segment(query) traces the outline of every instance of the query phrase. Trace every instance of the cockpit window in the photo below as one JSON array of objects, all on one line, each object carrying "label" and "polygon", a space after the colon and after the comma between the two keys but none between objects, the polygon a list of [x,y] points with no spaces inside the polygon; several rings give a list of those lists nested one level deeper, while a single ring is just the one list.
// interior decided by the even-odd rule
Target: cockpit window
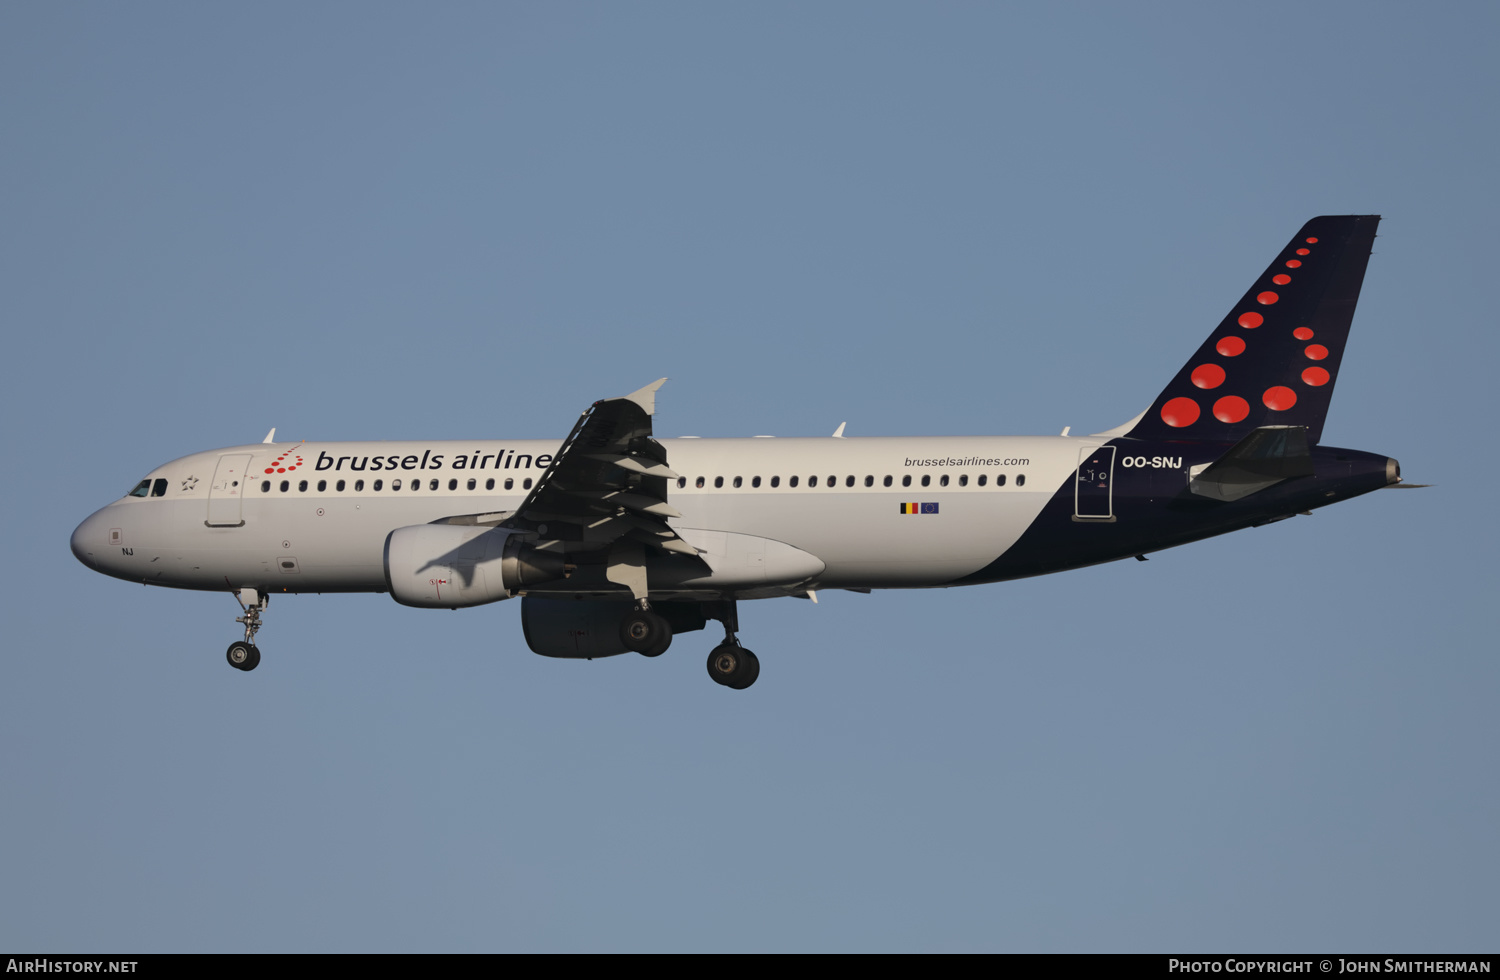
[{"label": "cockpit window", "polygon": [[149,493],[152,481],[149,479],[144,479],[126,496],[139,497],[145,498]]},{"label": "cockpit window", "polygon": [[163,478],[159,478],[154,481],[151,497],[161,497],[166,495],[168,481]]}]

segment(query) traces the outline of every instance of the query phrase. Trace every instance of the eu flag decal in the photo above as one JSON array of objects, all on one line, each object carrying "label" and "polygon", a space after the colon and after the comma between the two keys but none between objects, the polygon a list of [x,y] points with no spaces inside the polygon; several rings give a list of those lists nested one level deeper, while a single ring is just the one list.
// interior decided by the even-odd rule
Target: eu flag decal
[{"label": "eu flag decal", "polygon": [[906,515],[935,515],[939,513],[939,505],[935,502],[930,502],[926,503],[900,503],[901,514]]}]

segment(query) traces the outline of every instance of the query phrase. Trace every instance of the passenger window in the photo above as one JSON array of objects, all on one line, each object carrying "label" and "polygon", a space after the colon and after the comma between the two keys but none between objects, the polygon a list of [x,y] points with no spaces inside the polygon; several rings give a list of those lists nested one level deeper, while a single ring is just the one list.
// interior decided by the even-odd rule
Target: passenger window
[{"label": "passenger window", "polygon": [[[855,486],[855,477],[851,475],[846,478],[845,487],[851,487]],[[869,486],[874,480],[870,477],[866,477],[866,486]]]},{"label": "passenger window", "polygon": [[761,476],[756,476],[752,478],[752,484],[751,484],[753,488],[759,488],[761,485]]},{"label": "passenger window", "polygon": [[779,476],[773,476],[770,480],[770,486],[773,488],[778,488],[780,480]]},{"label": "passenger window", "polygon": [[514,486],[514,482],[513,478],[506,478],[504,482],[504,489],[508,491],[512,490]]},{"label": "passenger window", "polygon": [[742,477],[737,476],[733,478],[733,487],[738,489],[742,487]]},{"label": "passenger window", "polygon": [[798,487],[799,477],[794,475],[790,477],[788,483],[789,487],[793,488]]},{"label": "passenger window", "polygon": [[364,488],[364,482],[362,479],[355,481],[354,488],[356,492],[361,492]]},{"label": "passenger window", "polygon": [[336,491],[341,492],[345,491],[346,483],[343,479],[338,480],[335,486]]},{"label": "passenger window", "polygon": [[306,492],[308,485],[308,480],[301,480],[298,484],[298,492]]},{"label": "passenger window", "polygon": [[[457,478],[450,478],[448,488],[451,491],[455,491],[457,488]],[[433,487],[436,489],[436,486]]]},{"label": "passenger window", "polygon": [[402,488],[402,480],[396,479],[392,481],[391,488],[394,491],[400,491]]},{"label": "passenger window", "polygon": [[[818,484],[818,477],[816,475],[809,477],[808,484],[809,487],[816,487]],[[794,486],[796,478],[794,476],[793,481]]]},{"label": "passenger window", "polygon": [[486,482],[486,490],[493,490],[495,486],[495,482],[494,478],[488,478]]},{"label": "passenger window", "polygon": [[717,476],[714,481],[714,485],[716,489],[723,487],[723,476]]},{"label": "passenger window", "polygon": [[1007,479],[1006,474],[1001,474],[997,475],[995,482],[996,487],[1001,487],[1005,486]]},{"label": "passenger window", "polygon": [[466,485],[467,489],[471,491],[476,489],[477,484],[477,480],[474,478],[469,478]]},{"label": "passenger window", "polygon": [[828,476],[826,485],[831,488],[837,486],[837,476]]},{"label": "passenger window", "polygon": [[977,477],[977,485],[981,487],[986,486],[987,476],[982,474]]},{"label": "passenger window", "polygon": [[523,480],[523,488],[529,491],[532,487],[533,483],[532,479],[528,477]]},{"label": "passenger window", "polygon": [[128,496],[145,498],[148,494],[150,489],[151,483],[150,479],[143,480],[131,491],[126,495]]},{"label": "passenger window", "polygon": [[872,475],[866,475],[864,483],[865,487],[872,487],[874,484],[874,479]]},{"label": "passenger window", "polygon": [[317,486],[318,492],[325,492],[327,488],[327,480],[319,480]]},{"label": "passenger window", "polygon": [[289,489],[289,481],[283,480],[280,484],[279,488],[280,492],[287,492]]},{"label": "passenger window", "polygon": [[154,497],[160,497],[165,496],[168,482],[165,478],[159,478],[154,481],[151,495]]},{"label": "passenger window", "polygon": [[378,492],[382,490],[383,484],[383,480],[378,479],[373,482],[372,487],[372,491]]},{"label": "passenger window", "polygon": [[677,483],[680,490],[686,487],[687,480],[686,477],[679,477]]},{"label": "passenger window", "polygon": [[924,488],[930,486],[931,480],[931,475],[923,475],[921,479],[921,484]]},{"label": "passenger window", "polygon": [[1025,474],[1018,474],[1016,484],[1019,487],[1025,485],[1025,481],[1026,479]]},{"label": "passenger window", "polygon": [[883,479],[883,487],[891,487],[893,483],[893,479],[891,475],[886,475]]},{"label": "passenger window", "polygon": [[903,476],[902,481],[902,487],[911,487],[912,477],[908,474]]},{"label": "passenger window", "polygon": [[262,482],[262,492],[265,493],[270,491],[271,487],[271,481],[267,480]]},{"label": "passenger window", "polygon": [[940,478],[940,485],[945,487],[949,485],[949,477],[947,474],[943,474]]},{"label": "passenger window", "polygon": [[703,488],[705,485],[705,479],[702,475],[696,478],[695,485],[696,488]]},{"label": "passenger window", "polygon": [[[435,478],[430,480],[429,487],[430,490],[435,491],[439,488],[439,480]],[[456,480],[450,482],[450,489],[456,489]]]}]

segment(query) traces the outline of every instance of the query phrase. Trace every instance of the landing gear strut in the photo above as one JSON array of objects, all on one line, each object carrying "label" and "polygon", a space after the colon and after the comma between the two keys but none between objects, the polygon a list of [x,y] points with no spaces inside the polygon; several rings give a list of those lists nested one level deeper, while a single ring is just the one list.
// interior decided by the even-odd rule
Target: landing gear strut
[{"label": "landing gear strut", "polygon": [[735,600],[725,600],[722,618],[726,633],[725,641],[710,652],[707,662],[708,675],[717,683],[735,690],[742,690],[751,686],[759,676],[760,666],[755,654],[741,646],[736,636],[738,625]]},{"label": "landing gear strut", "polygon": [[269,596],[247,587],[233,593],[244,614],[234,621],[245,625],[245,639],[231,644],[226,651],[226,658],[230,666],[243,671],[254,670],[261,658],[260,652],[253,642],[255,634],[261,627],[261,614],[268,606]]},{"label": "landing gear strut", "polygon": [[629,649],[648,657],[658,657],[667,650],[672,640],[672,630],[665,618],[651,610],[646,600],[641,600],[635,609],[622,620],[619,629],[620,641]]}]

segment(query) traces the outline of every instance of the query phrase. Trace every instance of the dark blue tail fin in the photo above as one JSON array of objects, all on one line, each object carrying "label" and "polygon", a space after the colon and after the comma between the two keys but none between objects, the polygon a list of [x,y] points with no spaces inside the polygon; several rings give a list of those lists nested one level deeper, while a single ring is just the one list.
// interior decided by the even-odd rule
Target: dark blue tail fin
[{"label": "dark blue tail fin", "polygon": [[1365,216],[1323,216],[1310,220],[1266,269],[1127,435],[1134,438],[1236,442],[1261,425],[1305,426],[1312,444],[1319,441],[1380,216]]}]

